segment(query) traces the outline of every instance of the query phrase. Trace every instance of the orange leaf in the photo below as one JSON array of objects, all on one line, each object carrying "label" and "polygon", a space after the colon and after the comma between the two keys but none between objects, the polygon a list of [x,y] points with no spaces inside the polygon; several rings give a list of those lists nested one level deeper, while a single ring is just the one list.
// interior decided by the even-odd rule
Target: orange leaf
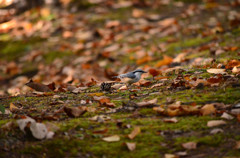
[{"label": "orange leaf", "polygon": [[140,65],[148,62],[152,60],[153,59],[149,56],[145,56],[141,58],[136,61],[137,64]]},{"label": "orange leaf", "polygon": [[208,104],[204,105],[201,109],[200,112],[204,117],[204,115],[208,115],[216,113],[216,110],[213,104]]},{"label": "orange leaf", "polygon": [[174,59],[168,56],[164,55],[162,60],[161,60],[154,66],[159,67],[160,67],[164,65],[168,65],[172,63],[173,60]]}]

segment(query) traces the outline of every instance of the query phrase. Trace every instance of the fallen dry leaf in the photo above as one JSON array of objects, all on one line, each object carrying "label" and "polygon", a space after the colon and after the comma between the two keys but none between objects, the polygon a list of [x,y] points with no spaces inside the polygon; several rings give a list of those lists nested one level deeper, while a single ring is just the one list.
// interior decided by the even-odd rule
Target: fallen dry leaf
[{"label": "fallen dry leaf", "polygon": [[208,69],[207,72],[209,73],[218,74],[222,74],[226,73],[225,70],[226,69]]},{"label": "fallen dry leaf", "polygon": [[201,115],[205,116],[206,115],[215,114],[216,112],[216,110],[213,104],[207,104],[203,106],[200,110]]},{"label": "fallen dry leaf", "polygon": [[46,85],[40,83],[34,82],[33,82],[32,78],[28,83],[24,84],[31,88],[37,91],[42,92],[52,92],[52,90]]},{"label": "fallen dry leaf", "polygon": [[210,120],[212,121],[208,121],[207,124],[208,127],[213,127],[222,125],[226,124],[226,122],[222,120]]},{"label": "fallen dry leaf", "polygon": [[177,118],[173,117],[175,118],[167,118],[163,119],[164,122],[169,123],[177,123],[178,122]]},{"label": "fallen dry leaf", "polygon": [[156,84],[152,86],[151,85],[151,90],[153,88],[160,87],[164,85],[164,83],[159,83],[157,84]]},{"label": "fallen dry leaf", "polygon": [[150,68],[148,72],[154,77],[159,75],[160,73],[160,71],[156,69],[152,68],[151,69]]},{"label": "fallen dry leaf", "polygon": [[141,107],[149,106],[154,105],[157,103],[157,98],[147,101],[145,101],[137,103],[138,106]]},{"label": "fallen dry leaf", "polygon": [[235,118],[231,115],[225,112],[224,112],[221,117],[222,118],[229,120],[231,120]]},{"label": "fallen dry leaf", "polygon": [[108,142],[115,142],[120,141],[120,137],[118,135],[114,135],[112,136],[101,138],[105,141]]},{"label": "fallen dry leaf", "polygon": [[87,108],[84,106],[81,106],[77,107],[64,107],[64,112],[70,117],[78,117],[82,115],[86,112],[87,112]]},{"label": "fallen dry leaf", "polygon": [[133,131],[129,134],[128,133],[128,138],[133,139],[138,135],[141,131],[140,127],[135,127]]},{"label": "fallen dry leaf", "polygon": [[179,158],[179,156],[172,154],[166,154],[165,153],[164,158]]},{"label": "fallen dry leaf", "polygon": [[186,142],[188,143],[184,143],[183,142],[182,147],[189,150],[196,149],[197,147],[197,143],[195,142]]},{"label": "fallen dry leaf", "polygon": [[130,151],[132,151],[136,149],[136,143],[133,143],[127,142],[125,143],[127,147],[129,150]]},{"label": "fallen dry leaf", "polygon": [[164,65],[168,65],[172,63],[173,60],[174,59],[166,55],[164,55],[162,60],[158,61],[155,66],[156,67],[160,67]]},{"label": "fallen dry leaf", "polygon": [[210,133],[211,134],[223,133],[224,131],[222,129],[218,128],[215,128],[211,130]]}]

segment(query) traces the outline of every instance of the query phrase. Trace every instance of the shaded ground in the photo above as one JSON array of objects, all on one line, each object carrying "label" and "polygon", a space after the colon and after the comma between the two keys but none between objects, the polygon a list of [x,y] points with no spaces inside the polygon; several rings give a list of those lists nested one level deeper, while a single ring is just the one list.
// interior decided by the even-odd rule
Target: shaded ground
[{"label": "shaded ground", "polygon": [[[194,3],[190,1],[147,1],[136,1],[130,3],[103,1],[98,4],[87,3],[77,3],[68,8],[60,9],[50,9],[45,7],[40,10],[34,9],[12,18],[11,23],[5,23],[7,27],[0,26],[0,76],[1,89],[0,106],[4,107],[8,114],[0,114],[0,157],[167,157],[167,155],[183,157],[240,157],[239,146],[235,146],[240,141],[239,113],[233,113],[232,107],[238,104],[240,99],[239,65],[240,27],[239,1],[198,1]],[[106,92],[101,90],[100,85],[103,81],[112,80],[112,76],[135,69],[139,67],[149,72],[139,83],[131,86],[129,90],[116,88]],[[37,140],[28,133],[24,134],[19,128],[15,120],[28,116],[34,118],[37,122],[51,123],[50,130],[55,132],[54,137],[50,139]],[[47,83],[55,82],[57,88],[53,92],[35,94],[32,89],[24,85],[32,78],[36,82]],[[63,111],[64,107],[87,107],[86,113],[82,114],[76,118],[71,118],[69,114]],[[215,108],[206,115],[199,111],[194,113],[192,109],[197,110],[207,104],[212,104]],[[214,127],[206,126],[210,120],[225,120],[226,124]],[[106,142],[102,138],[118,134],[121,140],[114,142]],[[197,142],[197,149],[186,149],[181,145],[188,142]],[[132,139],[127,136],[138,126],[142,131]],[[170,106],[177,106],[180,102],[187,109],[183,111],[178,107],[172,111],[168,111]],[[131,142],[136,144],[136,149],[130,152],[125,142]],[[231,120],[220,118],[225,111],[235,117]],[[69,86],[84,87],[75,93]],[[166,121],[165,118],[177,117],[176,123]],[[158,99],[153,104],[149,102],[143,106],[139,104],[153,99]],[[214,68],[225,71],[220,73],[208,71]],[[221,128],[219,133],[212,134],[212,129]],[[5,127],[5,124],[13,121],[13,125]],[[159,112],[156,107],[166,109]],[[110,99],[104,101],[96,97]]]}]

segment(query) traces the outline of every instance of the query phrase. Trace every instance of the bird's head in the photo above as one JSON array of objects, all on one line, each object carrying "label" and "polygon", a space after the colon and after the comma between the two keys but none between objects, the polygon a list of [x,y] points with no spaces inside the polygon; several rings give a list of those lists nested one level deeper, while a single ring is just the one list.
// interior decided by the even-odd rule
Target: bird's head
[{"label": "bird's head", "polygon": [[140,69],[135,70],[133,72],[134,74],[139,73],[140,74],[147,73],[147,72]]}]

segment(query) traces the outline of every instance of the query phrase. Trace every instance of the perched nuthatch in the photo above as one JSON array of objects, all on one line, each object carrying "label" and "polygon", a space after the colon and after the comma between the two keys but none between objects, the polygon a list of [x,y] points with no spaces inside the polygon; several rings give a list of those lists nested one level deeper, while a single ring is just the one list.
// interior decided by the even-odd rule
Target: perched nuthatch
[{"label": "perched nuthatch", "polygon": [[130,85],[137,82],[141,79],[141,75],[144,73],[148,73],[140,69],[138,69],[124,74],[118,75],[120,76],[115,76],[115,78],[120,78],[118,79],[124,80],[124,82],[128,84],[129,85]]}]

